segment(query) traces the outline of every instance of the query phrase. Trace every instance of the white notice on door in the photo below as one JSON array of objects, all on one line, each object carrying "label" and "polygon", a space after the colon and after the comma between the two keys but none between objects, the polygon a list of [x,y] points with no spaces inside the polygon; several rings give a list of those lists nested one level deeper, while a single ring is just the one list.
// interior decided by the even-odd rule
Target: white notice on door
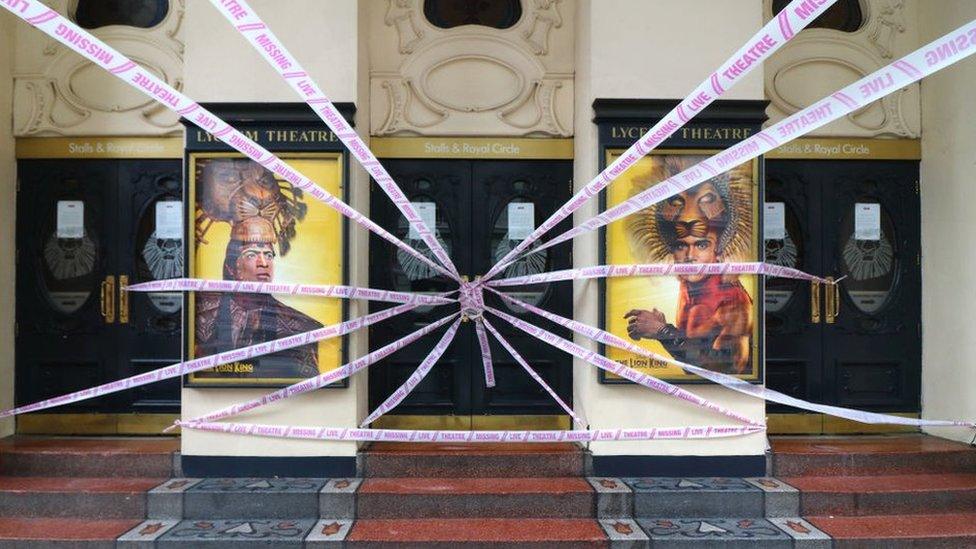
[{"label": "white notice on door", "polygon": [[876,203],[855,203],[855,223],[854,234],[855,240],[874,240],[876,241],[881,239],[881,217],[880,204]]},{"label": "white notice on door", "polygon": [[[435,231],[436,223],[436,204],[431,202],[411,202],[411,204],[417,212],[419,216],[431,231]],[[421,239],[421,237],[415,226],[411,224],[409,231],[409,239]]]},{"label": "white notice on door", "polygon": [[764,210],[764,240],[784,240],[786,236],[785,217],[785,203],[781,202],[766,202]]},{"label": "white notice on door", "polygon": [[181,202],[171,201],[162,201],[156,203],[155,214],[155,230],[157,239],[182,239],[183,235],[183,210]]},{"label": "white notice on door", "polygon": [[79,239],[84,237],[84,201],[75,201],[63,200],[57,202],[56,234],[57,238],[68,239]]},{"label": "white notice on door", "polygon": [[511,240],[525,240],[535,230],[534,217],[534,203],[510,203],[507,208],[508,222],[508,238]]}]

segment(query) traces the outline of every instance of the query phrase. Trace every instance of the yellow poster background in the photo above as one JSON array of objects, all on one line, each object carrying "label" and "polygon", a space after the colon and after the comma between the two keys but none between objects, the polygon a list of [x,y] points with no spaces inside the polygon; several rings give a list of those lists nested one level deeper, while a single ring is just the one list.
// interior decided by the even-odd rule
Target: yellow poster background
[{"label": "yellow poster background", "polygon": [[[279,252],[274,264],[274,282],[331,285],[343,284],[344,260],[344,245],[342,215],[306,193],[302,200],[308,207],[306,216],[296,224],[296,235],[290,240],[291,248],[285,256]],[[204,243],[191,236],[190,265],[191,277],[218,280],[222,279],[224,257],[231,230],[229,223],[214,223],[207,231]],[[278,153],[289,165],[336,196],[343,197],[343,169],[341,156],[337,153]],[[343,320],[343,300],[308,296],[274,295],[276,299],[327,326]],[[190,375],[190,381],[196,385],[280,385],[296,382],[299,378],[203,377]],[[320,373],[341,367],[343,338],[333,338],[318,342],[318,366]],[[226,153],[191,153],[188,171],[190,182],[188,212],[195,212],[197,163],[222,158],[243,158],[242,155]],[[193,359],[195,325],[195,314],[191,297],[189,312],[190,325],[186,331],[189,339],[188,354]]]},{"label": "yellow poster background", "polygon": [[[628,320],[624,316],[628,311],[657,309],[664,313],[668,323],[674,323],[678,309],[679,281],[677,277],[647,276],[643,277],[606,277],[605,293],[604,328],[615,335],[657,354],[674,358],[659,341],[643,338],[634,342],[628,335]],[[720,151],[687,150],[661,150],[642,158],[606,189],[606,209],[612,208],[647,188],[648,173],[668,155],[710,155]],[[698,376],[685,374],[680,368],[662,361],[655,361],[607,345],[605,352],[606,356],[649,375],[674,381],[701,381]],[[628,225],[626,217],[608,225],[605,234],[606,264],[617,265],[643,263],[647,262],[636,257],[628,233]],[[758,277],[754,275],[743,275],[738,278],[753,302],[754,319],[750,350],[750,370],[738,377],[749,380],[760,380],[759,356],[761,309],[758,302]],[[748,206],[752,216],[750,242],[747,252],[725,261],[757,261],[759,164],[754,160],[748,168],[752,177],[752,192]],[[622,154],[622,150],[607,150],[606,160],[607,166]],[[619,376],[607,372],[607,380],[622,381]],[[637,179],[646,181],[642,185]]]}]

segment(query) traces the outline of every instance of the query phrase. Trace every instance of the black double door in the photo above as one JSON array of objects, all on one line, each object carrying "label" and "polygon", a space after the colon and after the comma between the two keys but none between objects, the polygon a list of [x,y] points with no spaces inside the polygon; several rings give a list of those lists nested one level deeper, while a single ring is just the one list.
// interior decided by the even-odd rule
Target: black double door
[{"label": "black double door", "polygon": [[[435,222],[437,238],[446,249],[462,275],[471,279],[484,273],[571,196],[572,162],[556,161],[385,160],[384,165],[419,209]],[[562,413],[559,407],[490,335],[496,382],[495,388],[486,387],[479,346],[472,322],[463,323],[453,343],[427,377],[393,413],[409,415],[546,415]],[[370,286],[377,288],[434,293],[455,290],[458,285],[373,234],[370,243]],[[539,341],[489,314],[487,318],[567,404],[572,405],[572,361],[568,355]],[[370,406],[372,410],[409,377],[443,333],[442,329],[369,368]],[[374,350],[458,310],[454,306],[420,307],[370,328],[370,349]],[[572,283],[520,287],[509,293],[517,298],[565,316],[572,316]],[[374,182],[371,192],[371,218],[419,250],[426,250],[425,244],[409,232],[406,220]],[[567,246],[559,246],[522,259],[507,268],[502,277],[569,268],[573,263]],[[572,334],[525,310],[510,306],[486,292],[487,304],[570,338]],[[553,235],[571,227],[568,221],[555,229]],[[373,302],[372,311],[389,306]]]},{"label": "black double door", "polygon": [[[911,161],[778,161],[766,162],[766,261],[844,280],[833,286],[786,279],[767,279],[765,296],[766,326],[767,386],[810,401],[876,411],[917,412],[919,408],[921,361],[920,216],[918,188],[919,164]],[[796,410],[771,404],[771,412],[790,412]]]},{"label": "black double door", "polygon": [[[183,237],[175,238],[173,217],[182,213],[182,166],[178,160],[23,160],[18,163],[16,321],[16,401],[25,404],[153,370],[180,361],[182,300],[179,293],[128,293],[121,289],[127,284],[183,276]],[[177,378],[58,408],[51,412],[178,412],[180,382]],[[165,225],[159,228],[161,238],[157,238],[157,219]]]}]

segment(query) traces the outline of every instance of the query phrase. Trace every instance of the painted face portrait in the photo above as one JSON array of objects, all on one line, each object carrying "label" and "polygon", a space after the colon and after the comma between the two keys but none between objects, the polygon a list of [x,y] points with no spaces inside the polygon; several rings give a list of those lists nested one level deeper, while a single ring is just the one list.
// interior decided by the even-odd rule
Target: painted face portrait
[{"label": "painted face portrait", "polygon": [[251,244],[244,247],[235,262],[235,279],[240,281],[259,282],[271,282],[274,277],[274,266],[275,252],[273,247],[269,244]]},{"label": "painted face portrait", "polygon": [[[718,232],[714,230],[692,231],[682,232],[683,236],[675,240],[672,246],[672,255],[675,263],[698,264],[721,262],[721,256],[718,250]],[[681,275],[680,279],[694,283],[702,281],[707,275]]]}]

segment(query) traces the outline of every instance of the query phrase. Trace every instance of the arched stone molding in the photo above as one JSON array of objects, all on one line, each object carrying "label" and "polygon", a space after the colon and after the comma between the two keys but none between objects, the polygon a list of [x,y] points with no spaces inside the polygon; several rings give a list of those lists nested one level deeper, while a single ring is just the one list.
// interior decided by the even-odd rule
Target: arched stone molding
[{"label": "arched stone molding", "polygon": [[[864,21],[860,29],[851,33],[819,28],[803,30],[765,64],[765,91],[770,103],[768,124],[773,124],[837,90],[888,64],[918,47],[915,0],[860,0]],[[916,138],[920,136],[920,93],[918,84],[914,84],[812,133],[821,136],[889,137]],[[764,0],[766,19],[771,18],[772,0]]]},{"label": "arched stone molding", "polygon": [[[16,60],[14,74],[14,131],[16,136],[131,135],[155,136],[181,133],[178,116],[123,83],[52,39],[32,29],[21,26],[18,30]],[[182,23],[185,9],[185,0],[170,0],[169,12],[159,24],[149,29],[114,25],[99,28],[89,32],[164,79],[177,89],[182,89],[183,55]],[[72,17],[79,0],[50,0],[45,3],[63,15]]]},{"label": "arched stone molding", "polygon": [[573,62],[572,9],[561,0],[522,0],[523,16],[513,27],[502,30],[472,25],[446,29],[437,28],[424,18],[423,0],[387,0],[370,3],[369,26],[371,135],[454,135],[569,136],[573,134]]}]

